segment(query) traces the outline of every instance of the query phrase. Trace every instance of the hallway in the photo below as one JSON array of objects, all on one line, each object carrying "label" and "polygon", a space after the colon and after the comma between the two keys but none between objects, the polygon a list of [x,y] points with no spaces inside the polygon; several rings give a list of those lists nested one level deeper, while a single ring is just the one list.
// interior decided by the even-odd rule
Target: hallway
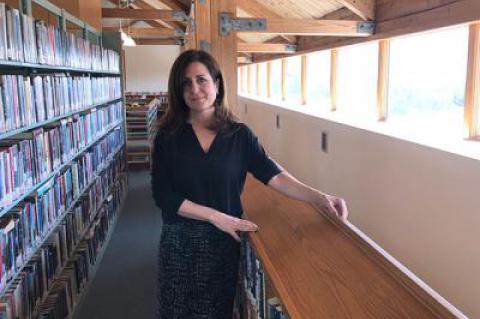
[{"label": "hallway", "polygon": [[156,310],[156,294],[157,249],[162,225],[160,211],[156,207],[151,196],[150,185],[150,175],[148,171],[129,171],[129,190],[124,207],[94,279],[79,307],[75,315],[75,319],[125,319],[129,318],[142,319],[154,319]]}]

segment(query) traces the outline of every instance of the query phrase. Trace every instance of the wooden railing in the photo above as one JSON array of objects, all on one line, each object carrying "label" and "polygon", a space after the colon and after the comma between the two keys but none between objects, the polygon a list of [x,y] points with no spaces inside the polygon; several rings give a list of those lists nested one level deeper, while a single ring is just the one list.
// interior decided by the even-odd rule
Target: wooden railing
[{"label": "wooden railing", "polygon": [[259,225],[259,232],[249,233],[249,239],[263,265],[264,270],[268,278],[267,286],[271,286],[291,319],[352,318],[411,319],[428,318],[466,318],[457,310],[411,275],[404,271],[379,249],[374,248],[367,238],[359,234],[351,224],[342,222],[318,212],[307,204],[289,199],[249,177],[246,183],[242,199],[246,218]]}]

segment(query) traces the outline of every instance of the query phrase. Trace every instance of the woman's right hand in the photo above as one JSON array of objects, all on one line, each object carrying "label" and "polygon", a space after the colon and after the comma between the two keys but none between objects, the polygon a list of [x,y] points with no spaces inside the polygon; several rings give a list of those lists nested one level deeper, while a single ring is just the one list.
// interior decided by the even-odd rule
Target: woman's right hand
[{"label": "woman's right hand", "polygon": [[239,242],[241,241],[237,231],[257,231],[259,226],[249,221],[238,218],[219,212],[215,212],[210,216],[209,221],[215,226],[219,229],[229,234],[236,240]]}]

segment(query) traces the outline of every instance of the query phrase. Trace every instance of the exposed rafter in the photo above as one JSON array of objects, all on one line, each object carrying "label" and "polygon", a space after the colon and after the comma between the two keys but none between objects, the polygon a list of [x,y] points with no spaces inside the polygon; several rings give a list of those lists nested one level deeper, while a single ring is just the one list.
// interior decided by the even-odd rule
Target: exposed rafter
[{"label": "exposed rafter", "polygon": [[[136,0],[135,3],[136,6],[141,9],[157,9],[145,1],[143,0]],[[183,27],[183,25],[179,22],[177,22],[173,21],[168,24],[174,27],[174,28]],[[184,11],[185,13],[185,9],[177,6],[177,7],[174,8],[170,7],[174,10],[180,11]],[[167,2],[162,0],[161,2],[167,4],[165,3]],[[177,1],[172,1],[175,2],[179,2]]]},{"label": "exposed rafter", "polygon": [[135,41],[137,45],[180,45],[181,43],[181,41],[177,39],[150,39],[138,38],[134,38]]},{"label": "exposed rafter", "polygon": [[305,35],[322,36],[341,36],[346,37],[351,36],[355,37],[368,36],[372,34],[373,30],[368,27],[373,24],[370,22],[343,20],[317,20],[283,19],[268,19],[266,23],[266,29],[259,31],[247,31],[250,32],[257,32],[273,34]]},{"label": "exposed rafter", "polygon": [[296,52],[296,45],[286,44],[261,43],[237,43],[237,52],[263,53],[285,53],[292,54]]},{"label": "exposed rafter", "polygon": [[[283,17],[279,15],[266,6],[260,3],[255,0],[237,0],[237,6],[241,8],[244,11],[256,18],[278,19],[282,19]],[[295,43],[296,39],[294,37],[290,37],[285,35],[280,35],[290,43]]]},{"label": "exposed rafter", "polygon": [[[171,9],[174,10],[178,10],[187,11],[189,8],[185,5],[179,1],[175,0],[156,0],[159,2],[167,6]],[[142,2],[148,5],[149,5],[146,1],[142,0],[136,0],[135,3],[135,4],[139,4],[137,3]]]},{"label": "exposed rafter", "polygon": [[[156,28],[163,27],[173,29],[178,26],[174,25],[176,26],[171,25],[175,23],[176,22],[173,22],[170,24],[160,20],[146,20],[145,22],[149,25],[153,27],[158,27]],[[144,5],[143,6],[142,1],[139,1],[135,3],[137,4],[130,6],[133,8],[131,9],[136,9],[140,7],[141,8],[146,8],[146,6],[150,6],[148,4]],[[114,0],[106,0],[115,5],[118,5],[118,3]],[[141,20],[139,21],[143,21],[145,20]]]},{"label": "exposed rafter", "polygon": [[362,18],[357,15],[350,10],[344,7],[326,14],[319,18],[319,19],[330,20],[361,20]]},{"label": "exposed rafter", "polygon": [[347,8],[365,20],[375,20],[375,11],[376,1],[374,0],[335,0],[338,2],[342,4]]},{"label": "exposed rafter", "polygon": [[[130,28],[125,30],[129,34],[134,37],[146,36],[169,37],[176,37],[183,36],[183,31],[177,29],[157,28]],[[113,27],[105,27],[104,26],[103,31],[112,32],[114,32],[119,30],[119,28]]]},{"label": "exposed rafter", "polygon": [[185,21],[187,18],[184,11],[163,10],[155,9],[133,9],[111,8],[102,8],[102,18],[118,18],[127,19],[150,20],[155,20],[159,19],[165,21]]}]

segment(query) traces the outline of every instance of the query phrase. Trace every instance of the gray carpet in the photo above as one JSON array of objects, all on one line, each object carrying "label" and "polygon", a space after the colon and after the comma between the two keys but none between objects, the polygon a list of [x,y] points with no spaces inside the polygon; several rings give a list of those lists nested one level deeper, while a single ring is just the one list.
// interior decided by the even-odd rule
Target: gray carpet
[{"label": "gray carpet", "polygon": [[161,231],[161,218],[159,209],[155,206],[151,196],[149,172],[129,172],[129,191],[124,208],[93,281],[75,314],[75,319],[121,319],[125,318],[146,319],[154,319],[156,310],[156,292],[157,249]]}]

